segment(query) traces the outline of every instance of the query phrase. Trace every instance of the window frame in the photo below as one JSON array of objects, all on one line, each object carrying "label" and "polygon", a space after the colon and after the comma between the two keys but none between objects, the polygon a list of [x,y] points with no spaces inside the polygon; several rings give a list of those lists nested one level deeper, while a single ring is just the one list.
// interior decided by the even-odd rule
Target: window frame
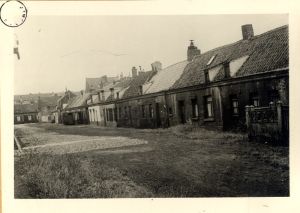
[{"label": "window frame", "polygon": [[192,113],[192,118],[198,118],[199,116],[199,108],[197,100],[197,98],[193,98],[191,99]]},{"label": "window frame", "polygon": [[[206,95],[208,96],[204,96],[204,115],[205,119],[213,119],[214,117],[214,112],[213,99],[211,95]],[[209,107],[210,105],[210,109],[209,111]],[[209,114],[210,111],[210,116]]]},{"label": "window frame", "polygon": [[149,116],[150,118],[154,118],[154,109],[152,105],[153,104],[149,104]]}]

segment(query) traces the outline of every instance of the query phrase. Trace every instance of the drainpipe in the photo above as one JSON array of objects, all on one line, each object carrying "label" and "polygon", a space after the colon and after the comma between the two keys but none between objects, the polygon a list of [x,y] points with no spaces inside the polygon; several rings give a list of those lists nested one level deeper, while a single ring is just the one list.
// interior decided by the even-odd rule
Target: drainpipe
[{"label": "drainpipe", "polygon": [[167,96],[166,91],[164,91],[164,95],[166,110],[167,114],[166,119],[167,117],[167,129],[170,125],[169,116],[169,109],[167,101]]}]

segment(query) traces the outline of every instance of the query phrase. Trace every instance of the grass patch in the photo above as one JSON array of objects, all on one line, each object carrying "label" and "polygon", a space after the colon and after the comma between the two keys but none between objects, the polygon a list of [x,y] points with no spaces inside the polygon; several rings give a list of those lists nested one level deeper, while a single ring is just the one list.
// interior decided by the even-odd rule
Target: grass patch
[{"label": "grass patch", "polygon": [[172,127],[169,128],[169,131],[176,135],[180,137],[184,137],[190,139],[203,139],[216,140],[220,139],[225,140],[244,140],[248,137],[246,135],[241,133],[225,132],[218,131],[212,130],[208,130],[202,127],[197,126],[193,125],[186,124],[182,125],[179,125]]},{"label": "grass patch", "polygon": [[15,158],[15,198],[98,198],[139,197],[152,196],[142,187],[138,186],[127,177],[122,174],[118,169],[109,167],[106,165],[95,166],[93,161],[87,158],[83,158],[73,155],[56,155],[58,156],[43,154],[27,154]]}]

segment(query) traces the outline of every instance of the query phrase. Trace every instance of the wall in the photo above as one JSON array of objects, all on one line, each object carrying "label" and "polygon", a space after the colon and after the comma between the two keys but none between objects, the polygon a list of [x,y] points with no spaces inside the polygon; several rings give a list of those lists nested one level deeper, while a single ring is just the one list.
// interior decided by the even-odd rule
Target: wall
[{"label": "wall", "polygon": [[[38,122],[37,115],[37,113],[28,113],[24,114],[14,114],[14,124],[32,123],[34,123]],[[19,122],[17,118],[18,117],[20,118]],[[29,116],[31,116],[31,121],[29,117]]]},{"label": "wall", "polygon": [[[136,97],[135,99],[124,100],[120,100],[116,103],[117,111],[117,125],[125,127],[146,128],[155,128],[173,126],[183,123],[188,123],[215,129],[231,130],[246,131],[245,116],[245,106],[253,104],[253,99],[256,98],[259,102],[260,106],[268,106],[271,101],[276,101],[281,100],[284,105],[288,105],[288,75],[279,76],[275,76],[270,77],[255,79],[255,76],[242,81],[240,80],[227,83],[210,84],[206,87],[198,87],[173,91],[168,91],[166,95],[162,93],[145,96]],[[208,118],[206,115],[206,103],[205,99],[208,95],[212,97],[212,111],[213,116]],[[194,100],[193,103],[197,105],[197,116],[193,115],[192,99]],[[239,113],[234,113],[233,98],[238,104],[237,109]],[[151,104],[153,108],[153,117],[150,116],[149,105]],[[142,115],[142,106],[145,106],[145,116]],[[125,114],[125,108],[127,111]]]},{"label": "wall", "polygon": [[104,118],[103,111],[100,106],[89,106],[88,108],[89,118],[90,124],[95,125],[97,125],[104,126],[105,124]]},{"label": "wall", "polygon": [[[254,93],[259,98],[260,106],[268,106],[271,101],[275,102],[279,100],[283,101],[283,105],[288,105],[288,97],[289,93],[288,88],[288,77],[282,77],[280,78],[270,79],[254,80],[249,82],[233,84],[220,87],[221,94],[223,106],[223,112],[224,130],[230,130],[235,129],[244,131],[246,130],[245,119],[245,109],[246,105],[254,105],[251,99]],[[237,96],[239,103],[239,112],[238,116],[234,116],[232,110],[231,96]],[[274,94],[275,90],[279,93],[277,99]]]}]

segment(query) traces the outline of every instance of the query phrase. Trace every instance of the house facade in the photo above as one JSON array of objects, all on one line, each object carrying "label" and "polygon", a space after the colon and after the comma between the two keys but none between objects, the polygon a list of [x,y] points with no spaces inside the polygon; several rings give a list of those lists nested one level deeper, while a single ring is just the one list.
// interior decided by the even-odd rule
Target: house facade
[{"label": "house facade", "polygon": [[192,39],[187,49],[187,56],[185,60],[163,68],[161,62],[153,62],[151,71],[137,72],[136,68],[131,69],[133,78],[125,85],[121,86],[114,84],[100,85],[99,89],[91,91],[91,96],[87,100],[87,111],[90,123],[95,125],[143,128],[161,128],[188,123],[214,129],[231,130],[246,130],[246,106],[263,107],[279,101],[287,107],[289,103],[289,59],[288,26],[283,26],[264,33],[260,35],[254,35],[252,25],[243,25],[242,30],[242,39],[234,43],[222,46],[203,53],[195,45]]},{"label": "house facade", "polygon": [[78,95],[77,95],[72,98],[68,99],[68,101],[64,108],[61,110],[60,115],[62,119],[62,123],[68,125],[85,124],[89,124],[89,118],[87,102],[90,96],[90,93],[88,93],[81,91],[82,92]]},{"label": "house facade", "polygon": [[245,107],[250,104],[257,107],[267,106],[272,102],[281,101],[284,105],[288,105],[289,85],[288,74],[289,70],[288,53],[288,27],[284,26],[254,37],[252,26],[248,26],[242,28],[242,35],[248,35],[241,40],[232,44],[217,48],[202,54],[197,48],[192,41],[187,51],[187,60],[170,66],[161,70],[148,82],[142,85],[144,92],[140,95],[135,94],[130,98],[116,101],[116,106],[119,112],[118,126],[124,126],[142,128],[150,128],[165,127],[188,123],[226,130],[236,129],[245,130]]},{"label": "house facade", "polygon": [[14,124],[33,123],[39,122],[38,121],[38,108],[37,104],[33,104],[30,103],[26,104],[15,104],[14,107]]}]

